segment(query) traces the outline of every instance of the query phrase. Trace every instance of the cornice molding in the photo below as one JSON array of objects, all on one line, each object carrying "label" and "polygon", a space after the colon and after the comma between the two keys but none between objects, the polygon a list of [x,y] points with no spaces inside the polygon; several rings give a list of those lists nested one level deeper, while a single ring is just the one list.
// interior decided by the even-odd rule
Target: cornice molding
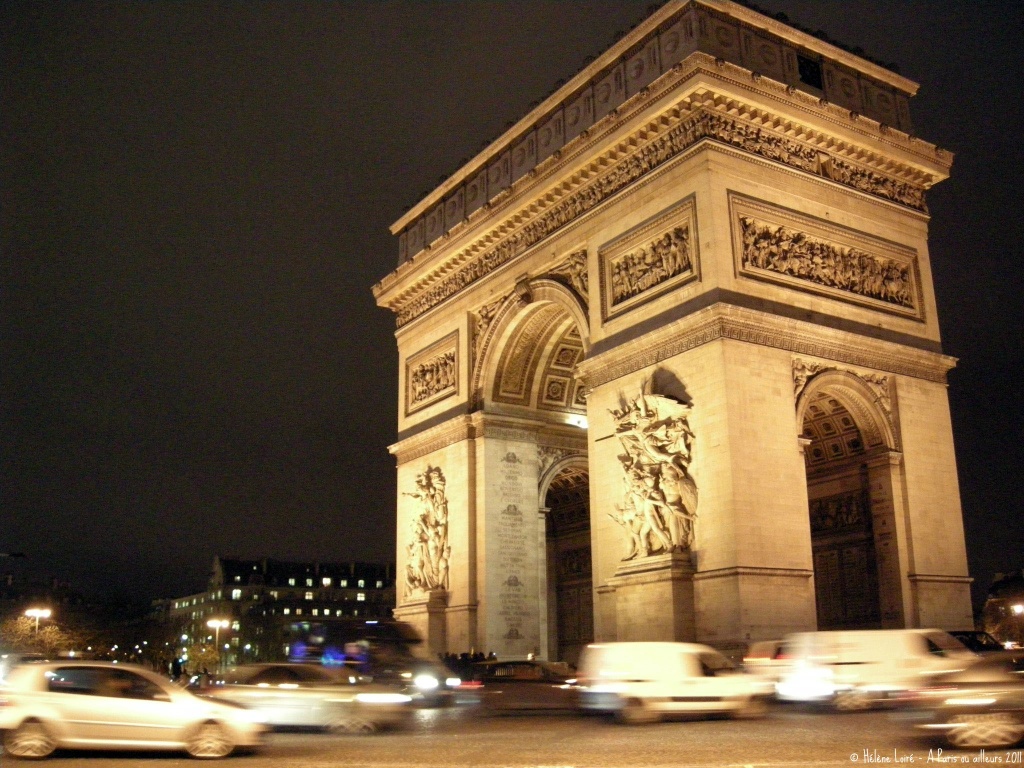
[{"label": "cornice molding", "polygon": [[[528,180],[535,196],[510,191],[499,215],[492,204],[489,218],[497,222],[468,243],[447,245],[451,250],[431,267],[420,264],[421,275],[402,287],[403,278],[412,278],[413,261],[408,262],[373,287],[378,302],[396,312],[400,328],[522,254],[541,241],[581,218],[623,189],[705,140],[743,151],[745,157],[765,160],[921,213],[925,211],[924,190],[944,175],[933,157],[930,171],[922,170],[923,164],[898,161],[866,146],[830,134],[739,99],[722,88],[715,90],[713,80],[722,78],[722,70],[744,71],[738,66],[714,63],[706,54],[694,54],[686,60],[693,67],[673,83],[686,79],[699,80],[689,94],[601,153],[554,186],[542,192],[536,179]],[[649,93],[633,97],[646,110]],[[551,169],[544,176],[550,184],[555,173]],[[610,115],[605,121],[626,122]],[[697,76],[710,75],[706,82]]]},{"label": "cornice molding", "polygon": [[472,435],[472,421],[470,416],[463,415],[414,435],[392,445],[388,449],[391,454],[395,455],[399,465],[421,458],[456,443],[469,439]]},{"label": "cornice molding", "polygon": [[620,345],[595,357],[582,361],[577,368],[577,378],[582,379],[587,391],[713,341],[728,339],[780,349],[804,355],[945,384],[946,374],[955,364],[954,358],[881,340],[868,339],[858,334],[822,328],[811,323],[788,319],[731,305],[717,304],[696,312],[679,321],[665,325],[627,344]]}]

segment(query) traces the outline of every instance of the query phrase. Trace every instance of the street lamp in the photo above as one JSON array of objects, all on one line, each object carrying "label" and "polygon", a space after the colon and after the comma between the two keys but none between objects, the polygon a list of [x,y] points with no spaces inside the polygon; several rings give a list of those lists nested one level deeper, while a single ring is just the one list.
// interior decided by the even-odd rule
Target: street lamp
[{"label": "street lamp", "polygon": [[211,619],[207,621],[207,626],[215,630],[215,644],[217,648],[218,660],[218,670],[222,665],[222,655],[219,640],[219,632],[221,628],[227,628],[230,624],[229,620],[221,619]]},{"label": "street lamp", "polygon": [[34,632],[38,634],[39,622],[40,619],[48,619],[51,615],[51,609],[45,608],[30,608],[25,611],[25,616],[34,619]]}]

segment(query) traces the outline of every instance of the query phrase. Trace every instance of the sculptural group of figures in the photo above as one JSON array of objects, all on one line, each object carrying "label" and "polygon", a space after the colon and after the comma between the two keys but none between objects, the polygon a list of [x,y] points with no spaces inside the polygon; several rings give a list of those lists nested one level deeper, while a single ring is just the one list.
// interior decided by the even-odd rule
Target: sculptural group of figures
[{"label": "sculptural group of figures", "polygon": [[632,297],[669,278],[691,269],[692,265],[689,249],[689,231],[683,227],[676,228],[651,242],[646,246],[626,254],[615,260],[612,266],[611,284],[612,288],[612,303],[615,304]]},{"label": "sculptural group of figures", "polygon": [[664,396],[642,393],[624,409],[610,411],[617,422],[616,433],[625,452],[618,457],[624,469],[624,500],[610,516],[624,528],[629,537],[629,548],[623,560],[663,553],[684,551],[692,545],[697,502],[697,487],[689,473],[693,435],[688,423],[688,407]]},{"label": "sculptural group of figures", "polygon": [[812,281],[818,284],[843,290],[906,307],[914,307],[913,285],[909,267],[894,260],[880,257],[853,248],[841,247],[812,238],[801,232],[777,225],[759,223],[750,217],[740,217],[743,241],[743,260],[746,265]]},{"label": "sculptural group of figures", "polygon": [[451,550],[448,541],[448,505],[445,493],[446,481],[440,468],[430,467],[416,477],[416,491],[402,493],[417,500],[419,507],[412,521],[409,543],[407,547],[406,584],[409,591],[440,589],[448,589],[449,562]]},{"label": "sculptural group of figures", "polygon": [[410,385],[412,393],[411,403],[415,403],[428,398],[438,393],[455,386],[456,371],[455,366],[455,352],[447,352],[437,357],[418,365],[410,371]]}]

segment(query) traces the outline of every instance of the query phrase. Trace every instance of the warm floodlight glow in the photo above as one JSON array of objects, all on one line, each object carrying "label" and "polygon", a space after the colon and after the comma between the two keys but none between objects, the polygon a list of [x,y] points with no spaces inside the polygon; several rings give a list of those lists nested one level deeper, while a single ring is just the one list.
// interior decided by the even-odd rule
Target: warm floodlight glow
[{"label": "warm floodlight glow", "polygon": [[39,619],[49,619],[52,613],[51,609],[47,608],[31,608],[26,610],[24,615],[29,618],[33,618],[35,623],[34,627],[34,631],[38,632],[39,624]]}]

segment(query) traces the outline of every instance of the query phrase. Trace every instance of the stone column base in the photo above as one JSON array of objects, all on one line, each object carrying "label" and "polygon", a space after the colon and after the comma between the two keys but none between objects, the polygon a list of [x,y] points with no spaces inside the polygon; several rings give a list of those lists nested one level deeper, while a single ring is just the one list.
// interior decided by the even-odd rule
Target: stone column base
[{"label": "stone column base", "polygon": [[443,588],[417,594],[394,610],[394,617],[398,620],[406,622],[413,626],[423,638],[426,650],[433,656],[447,652],[446,613],[448,601],[448,593]]},{"label": "stone column base", "polygon": [[620,641],[648,640],[693,642],[695,637],[693,570],[689,552],[650,556],[621,563],[612,578],[608,580],[606,589],[614,593],[616,639]]}]

